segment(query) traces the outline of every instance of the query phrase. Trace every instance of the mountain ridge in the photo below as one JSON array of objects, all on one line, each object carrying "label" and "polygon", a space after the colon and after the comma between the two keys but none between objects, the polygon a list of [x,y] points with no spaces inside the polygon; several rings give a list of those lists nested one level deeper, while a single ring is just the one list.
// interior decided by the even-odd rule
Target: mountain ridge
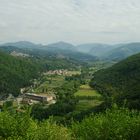
[{"label": "mountain ridge", "polygon": [[9,47],[10,50],[10,46],[12,47],[16,47],[20,49],[24,49],[24,51],[29,50],[37,49],[43,51],[47,51],[47,52],[61,55],[62,54],[66,54],[66,55],[71,52],[71,54],[74,53],[80,54],[81,52],[81,55],[84,54],[88,56],[89,55],[95,57],[97,57],[102,60],[119,61],[128,57],[132,55],[140,52],[140,44],[139,42],[135,42],[123,44],[117,44],[113,45],[107,44],[97,43],[93,43],[77,45],[73,45],[73,44],[62,41],[57,42],[46,45],[39,44],[35,44],[31,42],[27,41],[21,41],[13,43],[8,43],[1,45],[0,44],[0,48]]}]

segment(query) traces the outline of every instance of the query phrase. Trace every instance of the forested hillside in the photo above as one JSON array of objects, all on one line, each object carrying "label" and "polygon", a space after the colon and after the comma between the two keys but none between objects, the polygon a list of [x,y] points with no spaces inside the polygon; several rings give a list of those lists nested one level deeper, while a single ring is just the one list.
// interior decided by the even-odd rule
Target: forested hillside
[{"label": "forested hillside", "polygon": [[34,62],[33,64],[32,60],[14,57],[2,52],[0,52],[0,97],[4,96],[10,93],[12,93],[14,95],[18,95],[21,87],[23,87],[29,85],[29,81],[37,76],[39,71],[41,70],[41,66],[35,63],[37,62]]},{"label": "forested hillside", "polygon": [[93,87],[94,85],[99,91],[101,93],[106,96],[113,97],[111,98],[119,104],[123,104],[125,99],[126,99],[126,105],[130,108],[135,108],[140,109],[140,54],[139,54],[126,58],[128,59],[122,61],[107,69],[101,70],[95,73],[94,78],[91,83]]}]

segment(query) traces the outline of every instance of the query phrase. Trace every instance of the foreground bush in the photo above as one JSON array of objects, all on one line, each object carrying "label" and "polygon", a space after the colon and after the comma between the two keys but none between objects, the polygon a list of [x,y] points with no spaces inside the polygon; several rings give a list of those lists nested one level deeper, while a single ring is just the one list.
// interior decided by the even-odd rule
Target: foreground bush
[{"label": "foreground bush", "polygon": [[67,128],[64,128],[66,127],[56,125],[55,123],[49,120],[47,120],[43,122],[39,123],[31,119],[28,114],[19,114],[11,115],[7,112],[3,112],[1,113],[0,114],[0,140],[37,140],[69,140],[71,139],[70,134]]},{"label": "foreground bush", "polygon": [[89,117],[85,118],[82,122],[73,122],[71,126],[68,128],[61,125],[56,124],[53,120],[53,119],[46,120],[42,122],[38,122],[32,119],[28,113],[25,113],[11,114],[7,112],[1,112],[0,115],[0,140],[139,140],[140,138],[140,113],[135,111],[131,111],[127,109],[122,109],[114,108],[116,109],[107,110],[106,112],[98,114],[94,114]]},{"label": "foreground bush", "polygon": [[72,128],[73,133],[77,140],[79,139],[82,140],[139,140],[140,138],[140,115],[139,113],[134,111],[130,111],[126,109],[111,109],[113,110],[108,110],[104,113],[103,113],[96,115],[92,115],[84,120],[80,123],[73,123]]}]

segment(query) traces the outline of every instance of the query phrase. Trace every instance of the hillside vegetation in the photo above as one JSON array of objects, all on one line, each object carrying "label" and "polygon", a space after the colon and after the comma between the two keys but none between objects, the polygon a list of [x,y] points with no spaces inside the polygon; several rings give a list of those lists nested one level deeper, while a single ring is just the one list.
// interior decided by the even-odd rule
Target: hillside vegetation
[{"label": "hillside vegetation", "polygon": [[108,96],[110,97],[119,104],[123,104],[123,103],[126,98],[126,103],[128,107],[140,109],[140,54],[138,54],[127,58],[127,59],[120,62],[109,68],[102,70],[99,71],[95,73],[94,78],[91,83],[92,87],[94,85],[98,91],[108,98]]},{"label": "hillside vegetation", "polygon": [[29,85],[30,82],[29,81],[37,76],[39,71],[41,68],[41,66],[36,64],[34,61],[34,63],[30,60],[27,59],[17,58],[14,57],[9,55],[2,52],[0,52],[0,97],[10,94],[10,93],[14,95],[18,95],[21,87],[25,87],[25,86]]}]

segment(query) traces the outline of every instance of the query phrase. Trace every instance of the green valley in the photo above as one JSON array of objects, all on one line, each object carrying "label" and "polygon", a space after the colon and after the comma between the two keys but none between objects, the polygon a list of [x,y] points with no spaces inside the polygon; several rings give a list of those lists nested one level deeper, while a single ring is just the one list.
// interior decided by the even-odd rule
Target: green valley
[{"label": "green valley", "polygon": [[140,0],[0,0],[0,140],[140,140]]},{"label": "green valley", "polygon": [[[67,53],[63,49],[63,57],[53,52],[48,52],[41,48],[38,52],[36,49],[30,50],[26,49],[26,51],[22,48],[17,49],[16,47],[10,48],[5,47],[0,54],[0,122],[0,139],[12,140],[17,139],[22,140],[26,139],[27,140],[33,139],[34,140],[62,140],[60,139],[69,140],[77,139],[75,140],[92,140],[93,138],[96,140],[108,139],[115,140],[132,139],[136,140],[139,138],[140,128],[139,99],[139,92],[140,54],[135,55],[117,63],[114,61],[95,59],[88,55],[88,60],[85,59],[85,54],[81,56],[81,54],[75,57],[76,54],[68,58],[66,57]],[[18,53],[10,53],[15,49],[19,51]],[[68,44],[69,49],[73,49]],[[29,53],[29,55],[24,55]]]}]

